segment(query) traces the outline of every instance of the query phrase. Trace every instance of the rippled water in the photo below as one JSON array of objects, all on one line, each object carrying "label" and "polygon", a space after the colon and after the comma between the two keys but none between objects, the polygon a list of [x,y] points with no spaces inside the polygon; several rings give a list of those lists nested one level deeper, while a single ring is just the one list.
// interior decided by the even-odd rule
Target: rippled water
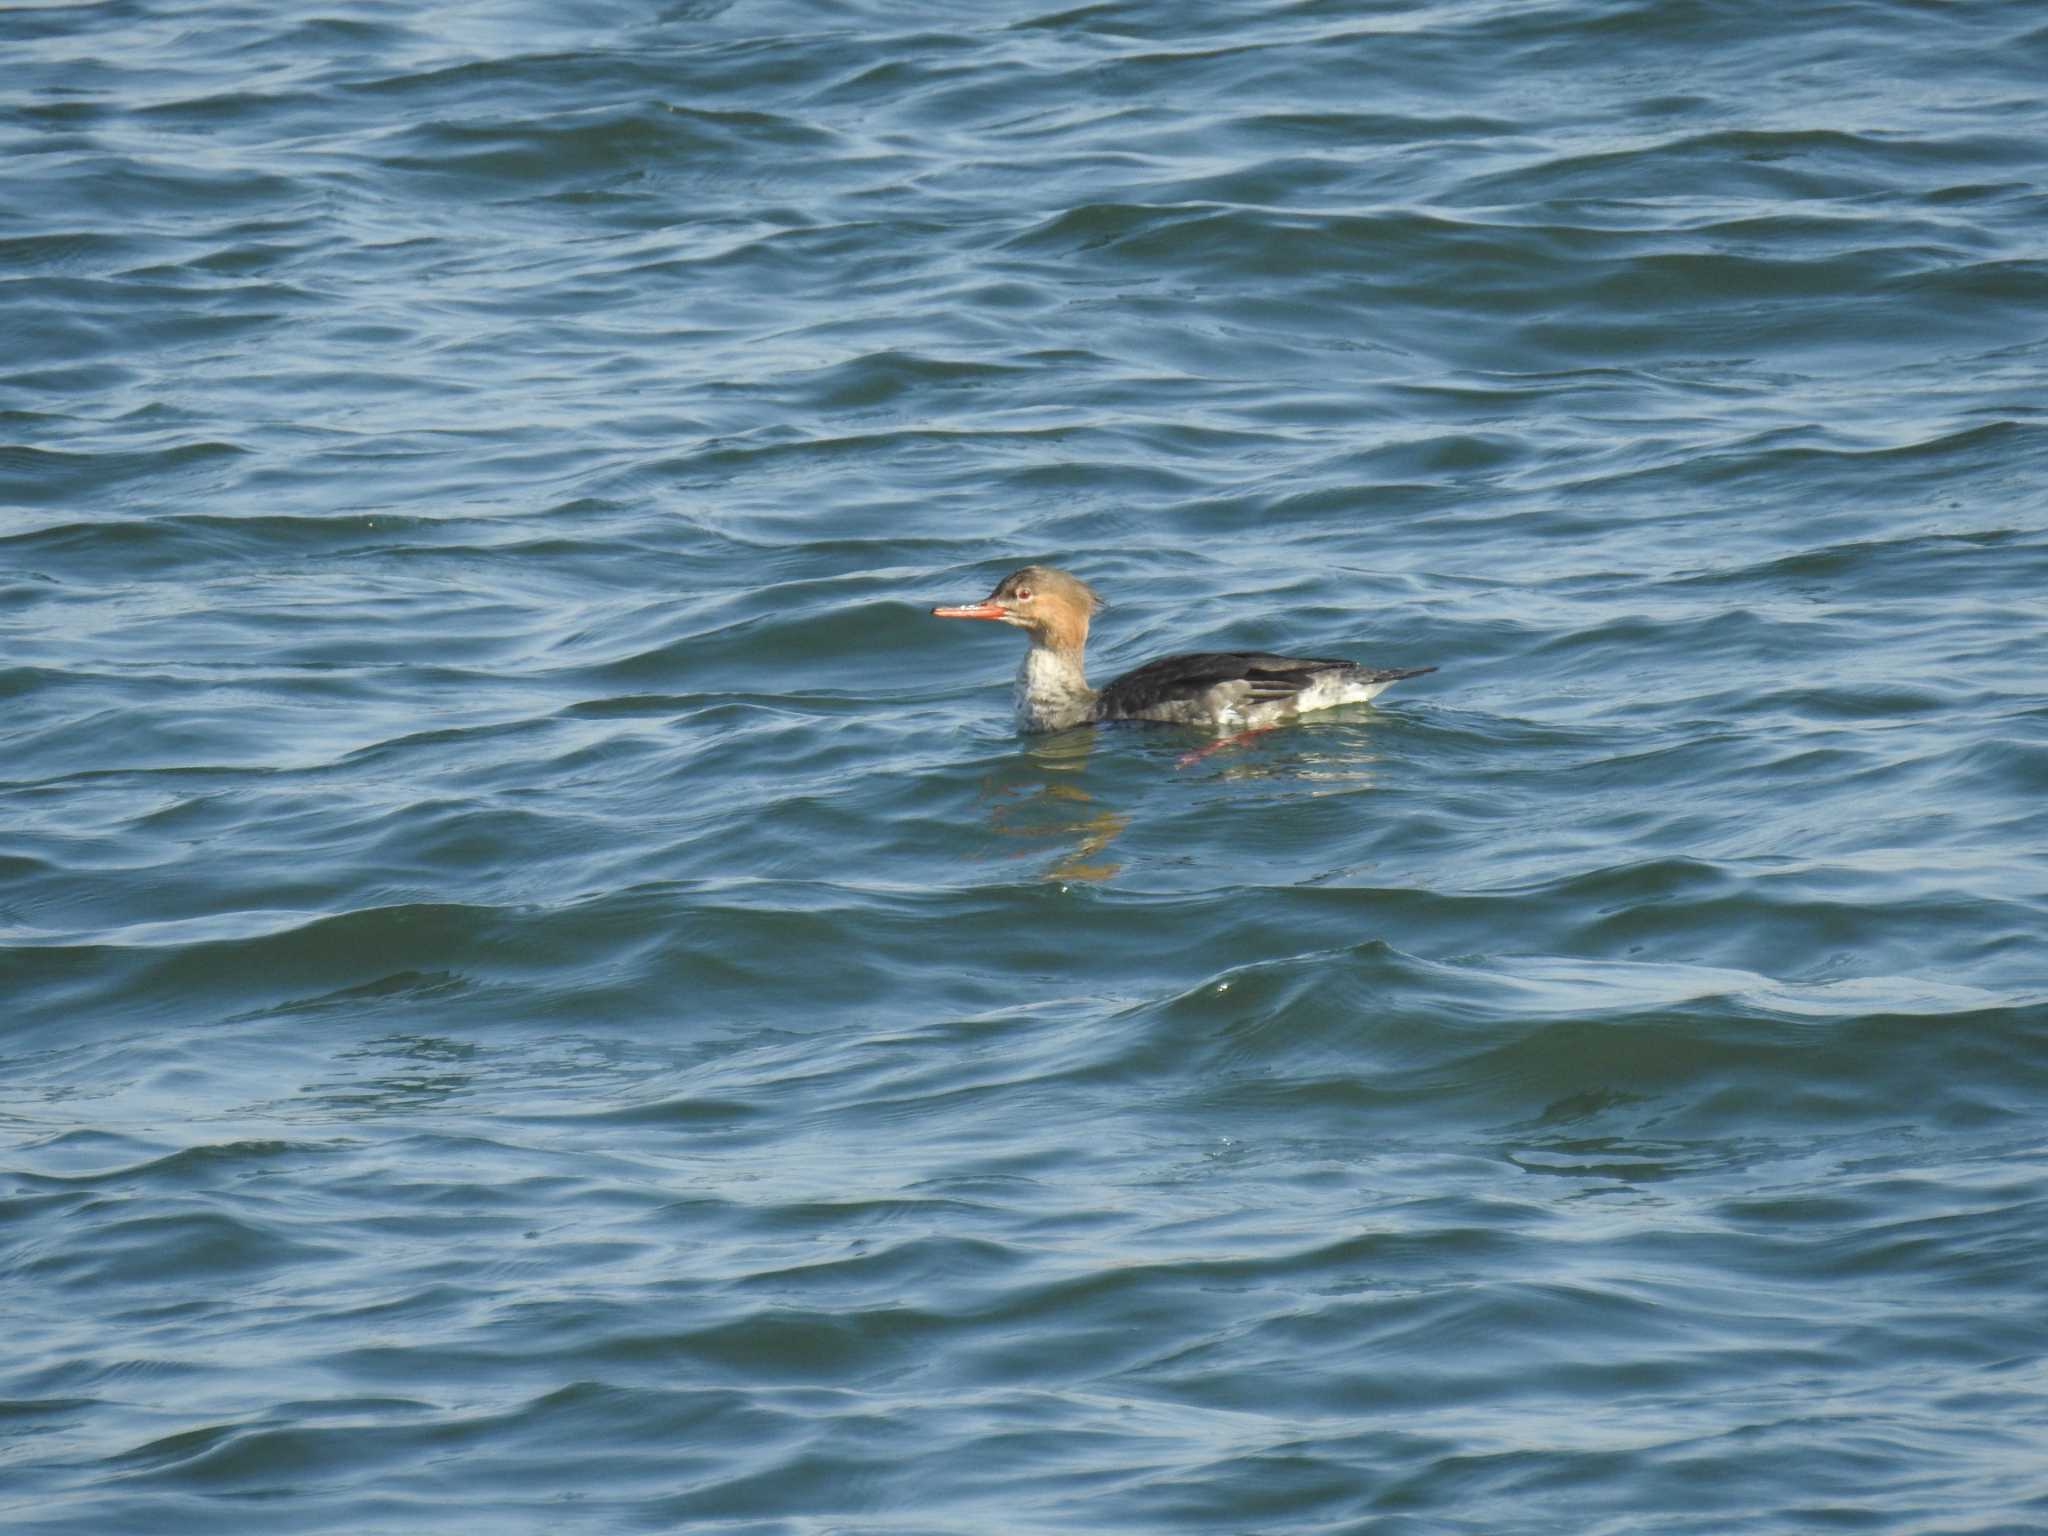
[{"label": "rippled water", "polygon": [[[21,1532],[205,1532],[2025,1532],[2048,1523],[2048,23],[2037,4],[1558,3],[949,5],[588,3],[280,8],[115,0],[0,11],[0,1279],[0,1519]],[[1176,730],[1012,736],[1013,635],[926,617],[1028,558],[1067,564],[1106,590],[1097,676],[1165,650],[1242,644],[1441,669],[1363,707],[1196,759]]]}]

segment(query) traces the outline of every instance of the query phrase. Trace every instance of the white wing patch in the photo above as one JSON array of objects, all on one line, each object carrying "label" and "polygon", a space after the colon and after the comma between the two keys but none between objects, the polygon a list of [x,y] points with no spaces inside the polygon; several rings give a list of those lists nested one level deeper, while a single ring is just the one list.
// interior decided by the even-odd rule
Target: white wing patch
[{"label": "white wing patch", "polygon": [[1321,674],[1297,695],[1296,710],[1302,713],[1344,705],[1368,702],[1389,687],[1392,680],[1369,682],[1335,672]]}]

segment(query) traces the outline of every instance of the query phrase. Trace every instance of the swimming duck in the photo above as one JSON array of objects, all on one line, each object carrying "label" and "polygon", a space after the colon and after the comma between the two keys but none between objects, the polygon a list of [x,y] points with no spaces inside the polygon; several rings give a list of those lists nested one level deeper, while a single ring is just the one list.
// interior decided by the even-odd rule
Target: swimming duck
[{"label": "swimming duck", "polygon": [[1202,726],[1239,732],[1267,729],[1311,711],[1370,700],[1396,681],[1433,672],[1435,667],[1392,669],[1369,667],[1347,659],[1291,657],[1261,652],[1205,652],[1174,654],[1146,663],[1095,690],[1085,679],[1083,657],[1091,619],[1102,603],[1089,584],[1064,571],[1034,564],[1008,574],[982,601],[932,608],[934,617],[999,621],[1025,630],[1030,644],[1016,678],[1015,703],[1018,727],[1025,732],[1043,732],[1113,720],[1140,720]]}]

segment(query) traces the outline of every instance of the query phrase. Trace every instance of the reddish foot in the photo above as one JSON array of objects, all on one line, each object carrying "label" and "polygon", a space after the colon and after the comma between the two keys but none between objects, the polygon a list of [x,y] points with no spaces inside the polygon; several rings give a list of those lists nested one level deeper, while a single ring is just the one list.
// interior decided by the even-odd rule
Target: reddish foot
[{"label": "reddish foot", "polygon": [[1188,767],[1223,749],[1244,745],[1273,728],[1269,726],[1251,729],[1231,735],[1217,738],[1181,756],[1176,763],[1178,768]]}]

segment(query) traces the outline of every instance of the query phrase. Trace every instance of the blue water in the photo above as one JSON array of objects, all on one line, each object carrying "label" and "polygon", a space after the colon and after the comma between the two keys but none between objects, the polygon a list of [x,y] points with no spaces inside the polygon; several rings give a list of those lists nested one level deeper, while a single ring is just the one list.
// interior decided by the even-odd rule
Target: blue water
[{"label": "blue water", "polygon": [[[31,1533],[176,1533],[1578,1533],[2039,1532],[2048,1526],[2048,20],[2038,4],[1492,2],[1005,5],[341,0],[324,9],[112,0],[0,10],[0,1525]],[[1091,654],[1097,679],[1166,650],[1250,646],[1441,669],[1361,706],[1211,753],[1177,729],[1013,735],[1011,631],[929,619],[1029,559],[1068,566],[1109,596]]]}]

